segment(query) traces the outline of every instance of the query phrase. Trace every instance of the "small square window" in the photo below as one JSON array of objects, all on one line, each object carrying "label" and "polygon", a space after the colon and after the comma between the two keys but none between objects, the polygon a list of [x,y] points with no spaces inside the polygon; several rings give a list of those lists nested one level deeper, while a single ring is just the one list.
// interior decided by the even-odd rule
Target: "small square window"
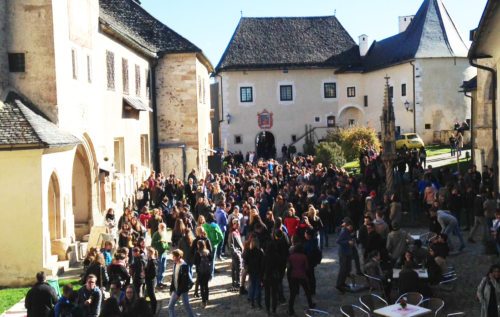
[{"label": "small square window", "polygon": [[297,136],[295,135],[291,135],[291,139],[293,143],[294,142],[297,140]]},{"label": "small square window", "polygon": [[356,95],[356,91],[355,87],[347,87],[347,97],[355,97]]},{"label": "small square window", "polygon": [[240,87],[240,102],[253,102],[253,87]]},{"label": "small square window", "polygon": [[336,98],[336,83],[325,83],[324,86],[324,98]]},{"label": "small square window", "polygon": [[402,84],[401,87],[401,94],[402,96],[406,96],[406,84]]},{"label": "small square window", "polygon": [[242,142],[242,136],[240,135],[235,135],[235,144],[241,144]]},{"label": "small square window", "polygon": [[431,124],[425,124],[425,129],[431,129]]},{"label": "small square window", "polygon": [[9,72],[25,72],[25,54],[23,53],[9,53],[8,56],[9,68]]},{"label": "small square window", "polygon": [[292,85],[281,85],[280,88],[280,101],[292,101],[293,99],[293,94]]},{"label": "small square window", "polygon": [[318,116],[317,115],[314,119],[315,124],[316,123],[319,123],[321,120],[322,119]]}]

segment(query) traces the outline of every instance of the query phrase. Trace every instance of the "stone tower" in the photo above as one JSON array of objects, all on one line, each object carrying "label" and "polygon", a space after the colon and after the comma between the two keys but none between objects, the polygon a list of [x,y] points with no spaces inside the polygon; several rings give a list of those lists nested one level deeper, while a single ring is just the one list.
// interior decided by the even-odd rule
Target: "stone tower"
[{"label": "stone tower", "polygon": [[394,108],[392,101],[392,97],[389,93],[389,81],[390,77],[386,76],[385,78],[386,82],[384,96],[384,104],[381,119],[381,133],[383,150],[382,159],[385,167],[386,179],[386,192],[390,192],[394,189],[393,178],[393,164],[396,158],[395,136],[396,136]]}]

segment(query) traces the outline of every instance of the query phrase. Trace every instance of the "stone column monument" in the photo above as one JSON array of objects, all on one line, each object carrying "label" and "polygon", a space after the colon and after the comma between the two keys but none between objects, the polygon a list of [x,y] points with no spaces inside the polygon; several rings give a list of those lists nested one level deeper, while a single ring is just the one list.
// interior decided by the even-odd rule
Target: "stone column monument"
[{"label": "stone column monument", "polygon": [[392,97],[389,93],[389,79],[391,78],[386,75],[385,80],[386,80],[384,98],[384,104],[381,119],[381,134],[383,151],[381,157],[385,168],[386,180],[386,193],[390,193],[393,192],[394,186],[394,172],[393,165],[396,158],[397,157],[395,144],[396,136],[394,108],[393,109]]}]

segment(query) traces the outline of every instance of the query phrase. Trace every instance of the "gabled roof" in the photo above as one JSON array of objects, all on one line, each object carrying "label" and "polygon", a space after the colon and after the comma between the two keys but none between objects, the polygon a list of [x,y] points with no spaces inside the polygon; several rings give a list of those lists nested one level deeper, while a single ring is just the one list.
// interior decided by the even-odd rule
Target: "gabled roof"
[{"label": "gabled roof", "polygon": [[79,144],[80,140],[74,136],[60,129],[46,118],[34,107],[27,101],[16,94],[10,91],[5,102],[0,104],[0,150],[2,147],[15,148],[38,148],[59,147]]},{"label": "gabled roof", "polygon": [[[324,16],[322,17],[284,17],[262,18],[241,18],[232,38],[215,71],[235,69],[251,69],[296,66],[300,67],[336,65],[340,63],[349,62],[351,58],[359,57],[359,50],[350,51],[349,57],[344,53],[357,45],[337,19],[333,16]],[[335,57],[340,55],[338,61]]]},{"label": "gabled roof", "polygon": [[201,49],[159,21],[150,14],[137,3],[131,0],[99,0],[100,10],[100,20],[108,25],[114,30],[122,35],[131,39],[144,48],[154,53],[170,53],[201,52]]},{"label": "gabled roof", "polygon": [[500,14],[500,0],[488,0],[482,15],[477,29],[473,31],[473,41],[469,52],[468,57],[473,59],[477,58],[481,58],[490,57],[492,53],[485,47],[488,42],[488,38],[492,36],[498,36],[498,25],[495,31],[495,21],[498,21]]},{"label": "gabled roof", "polygon": [[403,32],[375,43],[373,43],[364,59],[364,67],[366,71],[377,69],[407,61],[411,59],[418,58],[459,57],[467,57],[468,48],[462,39],[456,27],[441,0],[424,0],[416,15],[406,30]]}]

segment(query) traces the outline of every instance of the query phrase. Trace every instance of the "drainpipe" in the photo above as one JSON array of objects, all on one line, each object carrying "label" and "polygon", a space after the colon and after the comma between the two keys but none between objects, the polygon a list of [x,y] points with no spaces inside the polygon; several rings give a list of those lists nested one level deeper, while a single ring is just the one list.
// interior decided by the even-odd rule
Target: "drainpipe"
[{"label": "drainpipe", "polygon": [[158,64],[158,60],[156,59],[151,63],[150,84],[153,114],[153,134],[152,138],[153,150],[153,169],[156,171],[160,171],[160,152],[158,140],[159,135],[158,137],[157,106],[156,83],[156,69]]},{"label": "drainpipe", "polygon": [[415,76],[415,64],[412,63],[415,61],[410,61],[410,65],[412,66],[412,79],[413,83],[412,87],[413,93],[413,132],[416,133],[416,99],[415,90],[416,92],[415,85],[415,81],[416,83]]},{"label": "drainpipe", "polygon": [[470,57],[469,60],[470,65],[477,68],[490,72],[492,76],[492,87],[493,91],[492,102],[492,130],[493,152],[493,158],[494,180],[494,190],[497,194],[498,190],[498,174],[499,170],[498,163],[498,155],[497,132],[497,111],[496,107],[497,91],[497,74],[495,69],[482,65],[475,63],[473,57]]}]

